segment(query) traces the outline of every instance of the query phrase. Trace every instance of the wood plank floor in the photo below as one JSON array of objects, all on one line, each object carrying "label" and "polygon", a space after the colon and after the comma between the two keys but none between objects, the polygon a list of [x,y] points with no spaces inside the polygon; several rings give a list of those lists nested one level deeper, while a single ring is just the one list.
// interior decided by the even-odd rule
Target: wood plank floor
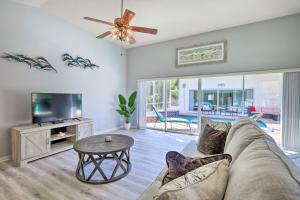
[{"label": "wood plank floor", "polygon": [[122,200],[133,200],[138,198],[142,193],[153,181],[165,165],[165,154],[171,150],[181,151],[187,143],[197,138],[193,136],[160,132],[152,130],[137,130],[125,131],[121,130],[113,133],[129,135],[133,137],[135,141],[134,145],[131,150],[131,155],[132,169],[128,176],[122,179],[112,183],[101,185],[92,185],[80,182],[75,177],[75,171],[78,159],[78,155],[72,150],[58,154],[33,162],[20,168],[12,166],[9,162],[0,164],[0,199],[3,200],[77,200]]}]

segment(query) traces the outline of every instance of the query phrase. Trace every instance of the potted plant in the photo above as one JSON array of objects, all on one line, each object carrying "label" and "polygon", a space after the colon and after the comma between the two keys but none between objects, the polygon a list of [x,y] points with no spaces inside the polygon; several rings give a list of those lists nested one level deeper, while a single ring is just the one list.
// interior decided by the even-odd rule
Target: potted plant
[{"label": "potted plant", "polygon": [[130,122],[131,116],[135,110],[135,102],[137,94],[137,91],[134,91],[130,96],[127,103],[126,99],[123,95],[119,94],[118,96],[119,102],[119,108],[120,109],[116,110],[120,115],[124,117],[125,121],[124,127],[127,131],[128,130],[131,128],[131,124]]}]

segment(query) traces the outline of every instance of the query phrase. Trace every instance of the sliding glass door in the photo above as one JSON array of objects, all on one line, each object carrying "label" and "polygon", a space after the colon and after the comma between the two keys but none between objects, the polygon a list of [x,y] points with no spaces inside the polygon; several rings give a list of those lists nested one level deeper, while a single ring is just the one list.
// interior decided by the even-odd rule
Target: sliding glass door
[{"label": "sliding glass door", "polygon": [[268,134],[272,136],[279,145],[281,144],[281,123],[280,119],[281,111],[282,87],[282,73],[273,73],[271,74],[247,75],[244,76],[245,84],[245,100],[246,116],[255,120],[262,129]]},{"label": "sliding glass door", "polygon": [[172,79],[170,80],[166,80],[166,91],[167,113],[166,111],[167,119],[167,123],[166,129],[167,131],[178,132],[189,134],[195,134],[197,130],[198,126],[198,79]]},{"label": "sliding glass door", "polygon": [[146,113],[146,127],[148,128],[152,128],[161,130],[165,130],[165,123],[166,119],[164,115],[165,107],[165,80],[155,80],[151,81],[147,81],[146,84]]},{"label": "sliding glass door", "polygon": [[232,123],[240,117],[248,117],[256,121],[259,126],[267,133],[271,135],[279,145],[281,142],[280,124],[281,104],[282,93],[281,95],[282,73],[272,73],[274,74],[240,75],[230,76],[197,78],[157,80],[146,81],[146,98],[146,127],[167,131],[189,134],[198,134],[199,115],[203,119],[208,119],[214,121]]}]

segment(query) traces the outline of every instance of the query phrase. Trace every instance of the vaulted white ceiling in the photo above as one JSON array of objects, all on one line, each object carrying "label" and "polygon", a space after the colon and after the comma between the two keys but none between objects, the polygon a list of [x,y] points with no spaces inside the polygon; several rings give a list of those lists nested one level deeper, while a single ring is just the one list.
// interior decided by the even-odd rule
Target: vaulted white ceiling
[{"label": "vaulted white ceiling", "polygon": [[[132,20],[131,25],[143,26],[158,29],[158,35],[151,35],[139,33],[135,33],[135,37],[137,41],[136,45],[130,46],[123,43],[117,43],[125,47],[132,47],[145,45],[173,39],[201,33],[255,22],[287,15],[298,13],[300,12],[300,0],[124,0],[124,7],[136,12],[136,17]],[[108,30],[108,25],[100,24],[83,20],[83,17],[88,16],[112,22],[114,19],[120,15],[120,4],[121,0],[13,0],[15,1],[37,7],[48,14],[54,15],[67,21],[95,35],[96,36]],[[107,40],[112,40],[108,36]]]}]

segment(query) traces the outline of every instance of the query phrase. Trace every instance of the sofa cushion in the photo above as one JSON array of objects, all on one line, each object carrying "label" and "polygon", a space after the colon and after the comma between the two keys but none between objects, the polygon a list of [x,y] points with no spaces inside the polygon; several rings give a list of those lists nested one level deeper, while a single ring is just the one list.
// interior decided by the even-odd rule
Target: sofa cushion
[{"label": "sofa cushion", "polygon": [[229,162],[226,158],[223,160],[217,161],[203,166],[187,173],[185,175],[178,178],[162,186],[158,192],[154,199],[161,200],[180,200],[184,199],[189,200],[222,200],[223,198],[227,183],[228,176]]},{"label": "sofa cushion", "polygon": [[224,153],[230,154],[232,157],[232,164],[236,160],[242,151],[250,144],[255,140],[260,138],[264,138],[265,133],[259,128],[255,121],[254,121],[250,119],[241,119],[236,122],[233,125],[229,131],[225,144],[224,151]]},{"label": "sofa cushion", "polygon": [[258,127],[254,121],[243,119],[233,125],[228,135],[225,147],[225,153],[229,153],[232,154],[233,160],[230,167],[228,184],[224,198],[226,200],[234,200],[245,199],[254,200],[258,199],[271,200],[283,200],[288,199],[295,200],[300,198],[300,170],[295,165],[279,148],[271,137],[266,134]]},{"label": "sofa cushion", "polygon": [[[232,125],[230,124],[232,123],[223,122],[219,122],[210,120],[204,117],[201,120],[201,124],[202,130],[207,124],[217,130],[224,131],[228,133]],[[200,134],[201,136],[201,133]]]},{"label": "sofa cushion", "polygon": [[226,139],[227,133],[226,131],[219,130],[215,129],[207,124],[206,124],[201,134],[198,146],[198,150],[206,155],[219,154],[223,153]]},{"label": "sofa cushion", "polygon": [[171,151],[166,154],[166,161],[168,168],[168,169],[162,181],[162,185],[163,185],[195,169],[207,164],[224,159],[228,159],[230,163],[231,161],[231,156],[228,154],[220,154],[208,156],[203,158],[199,158],[187,157],[179,153],[174,151]]}]

